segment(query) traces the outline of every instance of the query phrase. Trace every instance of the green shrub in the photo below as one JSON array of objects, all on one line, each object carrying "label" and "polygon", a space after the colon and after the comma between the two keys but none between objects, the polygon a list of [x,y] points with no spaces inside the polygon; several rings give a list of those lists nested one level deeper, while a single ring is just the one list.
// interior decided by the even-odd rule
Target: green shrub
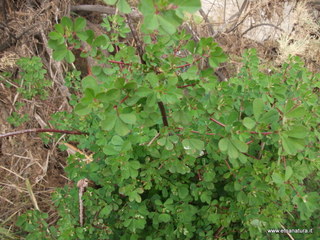
[{"label": "green shrub", "polygon": [[24,98],[28,99],[32,99],[34,97],[39,95],[42,100],[47,99],[48,93],[46,88],[50,86],[50,82],[45,78],[46,71],[43,67],[40,57],[35,57],[30,58],[20,58],[17,62],[17,64],[21,69],[20,73],[21,77],[15,81],[19,84],[18,92],[20,92]]},{"label": "green shrub", "polygon": [[[181,9],[195,11],[198,1],[175,1],[178,5],[153,5],[152,1],[144,0],[139,7],[149,25],[142,24],[144,52],[141,56],[138,50],[115,39],[127,31],[120,16],[103,21],[105,27],[115,19],[119,23],[118,36],[112,28],[113,38],[112,42],[107,35],[95,36],[91,30],[84,30],[85,20],[77,17],[74,24],[69,18],[63,18],[50,35],[50,46],[55,50],[54,57],[72,62],[74,58],[69,47],[80,48],[82,40],[91,46],[91,51],[82,54],[99,59],[99,63],[112,64],[112,69],[95,66],[92,70],[93,74],[82,79],[82,96],[73,113],[60,113],[66,117],[55,125],[64,128],[73,127],[89,135],[70,136],[70,140],[77,141],[79,148],[92,152],[94,161],[87,165],[79,154],[69,157],[66,169],[69,178],[74,181],[87,178],[94,182],[96,187],[88,187],[83,196],[85,210],[84,227],[79,224],[78,189],[66,187],[57,191],[54,199],[60,218],[55,229],[50,229],[53,239],[218,239],[282,239],[282,235],[268,235],[267,229],[296,228],[313,229],[313,234],[290,234],[300,239],[317,239],[319,222],[319,135],[319,94],[316,90],[319,86],[319,75],[309,73],[299,58],[293,58],[280,69],[273,69],[269,72],[260,67],[255,50],[246,51],[239,75],[224,82],[218,82],[213,71],[226,57],[221,48],[210,38],[203,38],[197,43],[183,31],[175,31],[181,22]],[[103,49],[119,49],[107,58],[103,53]],[[311,180],[310,189],[304,183]]]}]

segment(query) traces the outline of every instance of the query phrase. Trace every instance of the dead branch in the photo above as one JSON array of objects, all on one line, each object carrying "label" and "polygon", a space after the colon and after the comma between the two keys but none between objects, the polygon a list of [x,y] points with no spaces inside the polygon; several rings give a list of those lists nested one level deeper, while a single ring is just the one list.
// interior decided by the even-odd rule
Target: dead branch
[{"label": "dead branch", "polygon": [[253,29],[257,27],[264,26],[268,26],[273,27],[283,32],[284,32],[284,30],[277,26],[270,23],[262,23],[260,24],[254,25],[249,28],[242,33],[241,36],[242,37],[247,33]]},{"label": "dead branch", "polygon": [[0,52],[5,50],[13,45],[15,45],[19,39],[20,39],[27,33],[34,28],[40,24],[35,24],[29,27],[20,34],[16,36],[11,33],[9,33],[11,37],[10,40],[0,45]]},{"label": "dead branch", "polygon": [[216,34],[213,28],[211,23],[210,22],[208,18],[208,15],[206,14],[205,13],[202,8],[201,10],[200,8],[199,12],[202,17],[206,23],[210,32],[210,34],[213,38]]},{"label": "dead branch", "polygon": [[[75,6],[71,6],[71,8],[70,10],[74,12],[82,11],[93,12],[97,12],[104,13],[110,15],[114,15],[116,12],[116,8],[112,7],[109,7],[101,5],[79,5]],[[136,10],[134,10],[129,14],[128,14],[131,18],[135,19],[139,19],[143,17],[142,16],[140,12]]]},{"label": "dead branch", "polygon": [[67,134],[72,134],[77,135],[88,134],[83,132],[77,131],[62,130],[56,129],[43,129],[35,128],[33,129],[26,129],[18,131],[12,132],[1,134],[0,133],[0,138],[2,138],[17,135],[28,133],[37,132],[35,133],[47,132],[51,132]]}]

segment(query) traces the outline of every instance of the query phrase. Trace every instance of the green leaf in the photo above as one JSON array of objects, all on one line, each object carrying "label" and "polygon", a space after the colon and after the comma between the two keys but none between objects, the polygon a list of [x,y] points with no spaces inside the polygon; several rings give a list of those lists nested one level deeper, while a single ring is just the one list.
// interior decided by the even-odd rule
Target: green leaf
[{"label": "green leaf", "polygon": [[145,15],[144,18],[144,25],[146,25],[145,27],[149,30],[154,30],[159,28],[159,23],[157,15],[153,14],[151,15]]},{"label": "green leaf", "polygon": [[220,139],[220,140],[218,144],[220,151],[225,152],[227,151],[229,144],[230,140],[229,142],[229,139],[225,138],[224,138]]},{"label": "green leaf", "polygon": [[172,150],[174,146],[170,141],[167,141],[166,146],[165,144],[165,149],[168,150]]},{"label": "green leaf", "polygon": [[232,144],[241,152],[245,152],[244,153],[248,151],[248,145],[246,143],[239,141],[241,140],[235,139],[231,139]]},{"label": "green leaf", "polygon": [[309,131],[308,130],[306,127],[299,125],[297,126],[293,126],[291,130],[287,131],[285,131],[285,134],[289,136],[289,137],[302,139],[306,137]]},{"label": "green leaf", "polygon": [[110,114],[106,114],[104,120],[103,119],[100,123],[101,128],[104,130],[110,131],[114,128],[117,118],[116,114],[108,113]]},{"label": "green leaf", "polygon": [[129,82],[125,84],[123,88],[126,89],[131,90],[136,89],[137,85],[137,83],[135,82]]},{"label": "green leaf", "polygon": [[80,40],[85,41],[87,40],[89,36],[88,36],[87,32],[80,32],[82,31],[78,32],[77,31],[76,35]]},{"label": "green leaf", "polygon": [[126,0],[119,0],[117,4],[117,6],[119,9],[119,11],[127,14],[131,12],[131,8],[129,4],[128,4]]},{"label": "green leaf", "polygon": [[124,142],[124,141],[120,136],[116,135],[112,137],[111,142],[113,145],[121,146]]},{"label": "green leaf", "polygon": [[265,105],[262,99],[260,98],[258,98],[253,101],[253,113],[256,120],[259,120],[259,118],[264,111],[264,105]]},{"label": "green leaf", "polygon": [[98,36],[93,42],[92,45],[98,47],[106,46],[108,43],[108,41],[104,35],[102,35]]},{"label": "green leaf", "polygon": [[157,140],[158,145],[163,146],[165,146],[167,139],[168,138],[164,137]]},{"label": "green leaf", "polygon": [[48,36],[49,36],[50,39],[55,40],[63,39],[64,38],[62,34],[57,32],[50,32]]},{"label": "green leaf", "polygon": [[71,19],[67,17],[64,16],[61,20],[61,24],[65,27],[66,27],[70,30],[72,30],[73,26],[73,23]]},{"label": "green leaf", "polygon": [[291,167],[289,166],[286,167],[285,176],[285,181],[288,181],[292,175],[293,173],[293,171]]},{"label": "green leaf", "polygon": [[145,87],[142,87],[138,88],[138,89],[136,93],[137,96],[141,97],[145,97],[153,93],[153,91],[149,88]]},{"label": "green leaf", "polygon": [[77,32],[81,31],[85,28],[86,24],[86,19],[81,17],[80,17],[76,18],[76,19],[74,23],[74,31]]},{"label": "green leaf", "polygon": [[248,161],[248,157],[243,154],[240,154],[239,157],[240,162],[244,164]]},{"label": "green leaf", "polygon": [[272,179],[274,183],[281,185],[284,183],[284,180],[282,176],[278,173],[274,172],[272,175]]},{"label": "green leaf", "polygon": [[107,155],[111,155],[112,156],[120,154],[118,153],[120,152],[113,147],[115,146],[109,146],[107,145],[103,147],[103,153]]},{"label": "green leaf", "polygon": [[235,146],[233,144],[229,144],[228,147],[228,155],[231,159],[235,159],[239,157],[239,153]]},{"label": "green leaf", "polygon": [[294,155],[299,151],[303,150],[305,145],[304,139],[293,138],[291,137],[287,137],[283,135],[281,136],[282,144],[282,145],[287,154],[292,155]]},{"label": "green leaf", "polygon": [[174,0],[173,3],[174,4],[178,5],[180,7],[177,9],[191,13],[195,13],[197,11],[201,8],[201,1],[199,0]]},{"label": "green leaf", "polygon": [[300,118],[306,115],[307,113],[307,111],[305,110],[303,106],[298,106],[300,107],[294,108],[294,109],[290,111],[285,114],[285,117],[290,118]]},{"label": "green leaf", "polygon": [[279,119],[279,114],[277,110],[273,109],[271,109],[271,110],[263,114],[260,119],[260,122],[268,124],[271,124],[277,122]]},{"label": "green leaf", "polygon": [[106,217],[111,213],[112,209],[113,208],[109,205],[105,206],[100,212],[100,216],[102,217]]},{"label": "green leaf", "polygon": [[54,60],[59,61],[63,60],[65,56],[66,56],[68,51],[65,45],[60,45],[59,48],[54,50],[53,52],[53,56]]},{"label": "green leaf", "polygon": [[212,68],[214,68],[218,67],[219,64],[225,62],[227,60],[227,56],[225,55],[220,47],[217,47],[215,50],[215,51],[210,54],[209,63]]},{"label": "green leaf", "polygon": [[175,11],[169,10],[170,11],[166,11],[162,12],[162,15],[157,15],[158,17],[159,22],[160,26],[163,30],[165,33],[169,33],[171,34],[175,33],[177,29],[181,24],[182,23],[182,19],[177,16]]},{"label": "green leaf", "polygon": [[130,130],[124,122],[119,119],[118,118],[115,124],[115,131],[118,135],[123,136],[127,135],[130,131]]},{"label": "green leaf", "polygon": [[256,122],[250,118],[249,117],[245,117],[243,120],[243,122],[244,126],[248,129],[250,129],[254,128],[254,127],[256,124]]},{"label": "green leaf", "polygon": [[67,50],[67,53],[65,57],[67,62],[69,63],[73,63],[75,61],[75,57],[73,53],[71,52],[73,51]]},{"label": "green leaf", "polygon": [[54,27],[56,31],[57,32],[61,34],[62,36],[64,33],[64,26],[63,28],[62,24],[56,24]]},{"label": "green leaf", "polygon": [[204,148],[204,142],[198,139],[184,139],[182,142],[182,146],[183,144],[184,149],[189,150],[203,150]]},{"label": "green leaf", "polygon": [[128,124],[135,124],[136,122],[136,115],[133,113],[122,113],[124,114],[120,114],[119,116],[122,121]]},{"label": "green leaf", "polygon": [[115,3],[119,0],[103,0],[106,4],[111,5],[115,5]]},{"label": "green leaf", "polygon": [[145,78],[146,78],[146,79],[150,84],[152,88],[158,87],[159,85],[159,79],[158,75],[155,74],[157,73],[152,72],[150,73],[148,73]]},{"label": "green leaf", "polygon": [[140,2],[139,9],[143,15],[144,17],[150,15],[155,15],[155,9],[154,5],[153,0],[141,0]]},{"label": "green leaf", "polygon": [[141,202],[141,196],[136,192],[138,191],[133,191],[128,194],[129,198],[129,200],[130,202],[135,201],[139,203]]},{"label": "green leaf", "polygon": [[77,115],[84,116],[90,113],[92,109],[90,105],[89,107],[87,104],[78,103],[80,104],[77,104],[74,110]]},{"label": "green leaf", "polygon": [[129,163],[131,168],[136,169],[137,170],[141,168],[141,166],[140,162],[136,161],[130,161]]},{"label": "green leaf", "polygon": [[180,198],[183,199],[184,199],[188,196],[189,192],[188,187],[186,186],[181,186],[180,188],[179,186],[178,193]]},{"label": "green leaf", "polygon": [[118,89],[112,88],[114,89],[111,89],[106,92],[101,93],[97,94],[96,99],[105,103],[109,103],[120,98],[120,90]]},{"label": "green leaf", "polygon": [[115,88],[121,89],[122,88],[123,88],[125,81],[125,79],[121,77],[122,78],[117,78],[114,83]]},{"label": "green leaf", "polygon": [[169,214],[163,213],[159,215],[158,220],[160,222],[166,222],[164,223],[170,222],[171,218],[171,216]]},{"label": "green leaf", "polygon": [[187,124],[190,122],[191,118],[189,114],[184,111],[176,111],[172,113],[172,117],[175,122],[184,124],[188,125]]},{"label": "green leaf", "polygon": [[85,89],[91,89],[95,91],[93,92],[96,92],[98,88],[97,81],[94,77],[89,75],[82,79],[82,87],[85,91]]}]

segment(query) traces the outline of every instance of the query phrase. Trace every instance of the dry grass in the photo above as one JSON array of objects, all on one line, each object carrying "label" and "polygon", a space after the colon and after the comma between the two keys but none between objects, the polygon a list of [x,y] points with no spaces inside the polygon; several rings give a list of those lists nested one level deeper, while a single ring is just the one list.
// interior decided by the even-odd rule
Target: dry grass
[{"label": "dry grass", "polygon": [[319,63],[319,52],[318,47],[320,43],[318,39],[319,37],[318,30],[319,32],[319,24],[318,24],[306,2],[299,2],[294,10],[292,19],[294,26],[291,32],[285,33],[278,39],[279,47],[279,56],[278,61],[283,62],[291,55],[298,55],[304,57],[307,61],[313,60]]},{"label": "dry grass", "polygon": [[[40,128],[39,117],[47,124],[51,114],[57,111],[61,105],[63,97],[56,90],[56,85],[50,91],[51,95],[49,99],[45,101],[23,99],[17,91],[17,85],[13,80],[18,77],[15,63],[17,59],[21,57],[40,56],[48,69],[50,62],[40,35],[41,31],[47,35],[57,20],[68,12],[68,1],[55,0],[51,1],[14,1],[4,0],[7,16],[1,16],[1,23],[0,32],[1,36],[0,45],[7,42],[12,44],[0,52],[0,72],[10,72],[12,77],[1,76],[0,81],[0,129],[1,133],[17,130],[6,121],[13,111],[22,114],[28,113],[30,120],[19,127],[19,129]],[[60,175],[64,174],[63,165],[67,154],[59,152],[53,141],[45,147],[41,138],[34,134],[29,134],[0,139],[0,240],[12,237],[11,232],[16,230],[14,224],[18,216],[27,210],[36,208],[49,213],[51,223],[55,221],[56,216],[51,199],[51,194],[56,187],[63,186],[69,182]],[[16,108],[15,102],[23,102],[24,106],[20,110]],[[13,36],[17,37],[17,41],[12,43]]]}]

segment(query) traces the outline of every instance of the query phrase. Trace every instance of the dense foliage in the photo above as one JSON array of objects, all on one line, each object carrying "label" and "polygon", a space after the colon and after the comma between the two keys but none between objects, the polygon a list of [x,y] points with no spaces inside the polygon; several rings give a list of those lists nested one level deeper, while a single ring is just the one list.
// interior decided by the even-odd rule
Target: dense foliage
[{"label": "dense foliage", "polygon": [[[88,177],[97,187],[88,187],[83,197],[85,210],[84,227],[79,226],[78,187],[59,189],[53,198],[61,218],[55,227],[49,227],[43,219],[47,216],[38,212],[29,212],[20,218],[18,224],[29,232],[28,239],[218,239],[281,239],[282,235],[268,235],[266,229],[280,229],[284,226],[289,229],[313,229],[313,234],[297,235],[297,239],[317,239],[319,222],[319,140],[319,75],[310,74],[297,57],[293,57],[279,69],[268,69],[260,65],[255,49],[247,51],[243,58],[243,66],[238,75],[224,82],[218,82],[213,71],[227,59],[221,48],[210,37],[195,41],[184,31],[177,30],[183,19],[183,11],[194,12],[199,8],[199,1],[161,1],[157,4],[150,0],[143,0],[139,6],[145,20],[141,27],[143,48],[135,48],[120,41],[130,31],[121,15],[111,16],[105,19],[102,25],[108,33],[96,37],[92,30],[85,30],[85,19],[78,18],[73,21],[65,16],[50,35],[50,45],[54,50],[54,58],[72,63],[75,59],[72,49],[82,49],[82,57],[93,57],[100,65],[92,67],[92,73],[81,80],[81,97],[76,103],[74,113],[59,113],[54,118],[57,128],[83,130],[87,135],[72,136],[68,139],[79,142],[78,147],[93,153],[93,161],[87,164],[80,155],[70,156],[66,170],[69,178],[75,182]],[[83,51],[83,42],[90,46],[90,50]],[[100,64],[107,64],[113,66],[108,68]]]}]

